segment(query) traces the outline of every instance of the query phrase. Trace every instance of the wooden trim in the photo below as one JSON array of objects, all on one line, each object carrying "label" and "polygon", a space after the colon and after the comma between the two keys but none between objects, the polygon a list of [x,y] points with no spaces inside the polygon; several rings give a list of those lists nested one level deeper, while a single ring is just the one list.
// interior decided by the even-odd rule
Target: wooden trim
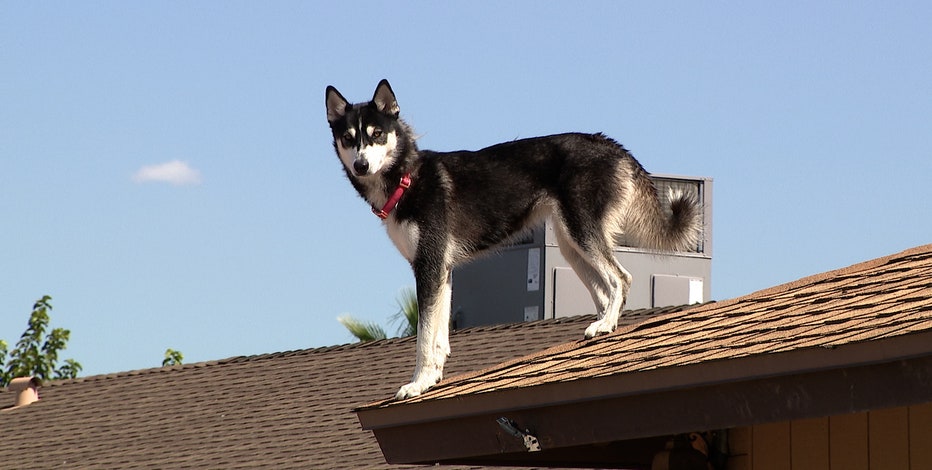
[{"label": "wooden trim", "polygon": [[830,348],[815,347],[778,353],[762,354],[731,359],[702,362],[695,364],[601,377],[515,388],[478,394],[465,394],[442,399],[430,399],[429,394],[412,402],[399,402],[388,401],[365,406],[355,410],[363,428],[368,430],[442,420],[492,412],[496,413],[516,409],[563,405],[581,402],[636,395],[642,395],[728,383],[734,383],[771,377],[810,373],[932,355],[932,330],[879,340],[859,342]]},{"label": "wooden trim", "polygon": [[909,408],[909,435],[910,463],[913,469],[932,469],[932,403],[925,404],[913,406]]},{"label": "wooden trim", "polygon": [[754,426],[752,446],[753,451],[751,455],[752,466],[753,470],[785,470],[791,468],[791,445],[790,422],[785,421],[781,422],[770,423]]},{"label": "wooden trim", "polygon": [[883,468],[898,469],[905,469],[910,468],[909,461],[909,455],[908,410],[904,407],[890,409],[874,410],[868,413],[869,458],[870,468],[875,469]]},{"label": "wooden trim", "polygon": [[830,462],[829,451],[829,417],[824,417],[814,418],[790,421],[791,459],[791,469],[829,469]]},{"label": "wooden trim", "polygon": [[832,416],[829,419],[830,426],[829,435],[829,451],[833,469],[856,470],[868,470],[869,455],[868,450],[868,412],[857,413]]},{"label": "wooden trim", "polygon": [[[493,407],[487,412],[472,412],[469,416],[441,418],[430,422],[418,421],[412,424],[379,427],[373,430],[389,463],[447,463],[519,465],[541,465],[551,456],[570,448],[579,449],[692,431],[720,429],[849,413],[873,409],[912,405],[932,401],[932,355],[891,362],[679,389],[638,395],[612,396],[609,390],[602,390],[607,398],[549,406],[532,406],[517,408]],[[542,452],[526,452],[522,442],[501,429],[494,420],[504,416],[535,436],[540,442]],[[589,464],[586,452],[578,452],[576,461],[584,466]]]}]

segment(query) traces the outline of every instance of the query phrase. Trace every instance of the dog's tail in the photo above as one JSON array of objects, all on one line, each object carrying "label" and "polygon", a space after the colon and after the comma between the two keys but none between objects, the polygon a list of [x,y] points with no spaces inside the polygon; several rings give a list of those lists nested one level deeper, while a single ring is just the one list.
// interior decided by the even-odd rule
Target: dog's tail
[{"label": "dog's tail", "polygon": [[675,190],[671,188],[666,195],[661,195],[647,175],[634,179],[633,198],[629,203],[624,231],[628,241],[647,249],[662,251],[696,251],[702,236],[702,208],[697,196],[689,192]]}]

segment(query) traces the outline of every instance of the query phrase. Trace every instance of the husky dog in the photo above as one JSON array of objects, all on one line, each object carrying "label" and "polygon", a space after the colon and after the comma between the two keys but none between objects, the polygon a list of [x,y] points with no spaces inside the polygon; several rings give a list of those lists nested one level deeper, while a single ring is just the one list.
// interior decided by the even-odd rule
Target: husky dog
[{"label": "husky dog", "polygon": [[387,80],[380,81],[370,102],[351,104],[331,85],[325,90],[326,108],[334,147],[350,182],[385,224],[389,237],[414,270],[419,314],[415,370],[411,382],[399,388],[396,399],[417,396],[441,380],[444,363],[450,352],[448,336],[451,295],[451,270],[455,266],[515,239],[547,217],[552,217],[560,251],[589,290],[600,315],[585,331],[586,339],[612,332],[617,326],[632,278],[613,256],[614,236],[624,234],[641,246],[656,250],[679,250],[694,247],[698,242],[701,211],[697,200],[683,194],[671,194],[669,206],[664,208],[646,171],[624,147],[604,135],[571,133],[516,140],[473,151],[438,152],[418,149],[412,129],[401,118],[396,96]]}]

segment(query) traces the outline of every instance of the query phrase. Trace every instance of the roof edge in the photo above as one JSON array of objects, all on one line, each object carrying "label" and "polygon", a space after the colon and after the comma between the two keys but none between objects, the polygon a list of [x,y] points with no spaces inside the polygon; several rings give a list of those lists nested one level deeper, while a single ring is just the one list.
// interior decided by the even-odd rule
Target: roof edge
[{"label": "roof edge", "polygon": [[[466,417],[373,430],[388,463],[548,466],[572,449],[582,450],[573,454],[575,466],[605,467],[605,461],[617,464],[620,454],[631,458],[630,449],[600,461],[599,450],[628,444],[639,445],[646,440],[683,433],[837,415],[878,409],[923,404],[932,400],[932,354],[907,359],[775,377],[766,377],[635,396],[605,397],[594,401],[498,411],[492,410]],[[524,433],[533,437],[538,449],[529,449]],[[503,420],[512,424],[518,435],[499,426]],[[652,449],[662,448],[662,444],[653,442]],[[424,446],[425,439],[437,445]],[[888,386],[877,387],[878,381]],[[649,455],[642,463],[651,462]]]},{"label": "roof edge", "polygon": [[546,407],[628,396],[643,395],[715,385],[868,365],[894,362],[917,357],[932,356],[932,331],[928,330],[881,339],[867,340],[830,347],[812,347],[776,353],[765,353],[736,358],[715,360],[643,371],[529,386],[475,394],[413,402],[396,402],[368,405],[355,410],[363,430],[368,430],[421,424],[436,421],[468,417],[480,414]]},{"label": "roof edge", "polygon": [[[611,335],[622,335],[643,329],[668,318],[677,316],[688,310],[690,314],[701,314],[704,310],[724,308],[758,297],[769,296],[789,291],[800,286],[807,285],[831,278],[861,271],[873,269],[899,259],[920,254],[932,253],[932,243],[904,250],[900,252],[858,263],[849,266],[823,272],[733,298],[720,301],[714,301],[686,306],[663,307],[654,309],[644,309],[658,312],[658,314],[646,317],[641,321],[622,325]],[[430,395],[441,389],[444,385],[467,380],[508,367],[516,363],[553,354],[567,351],[588,342],[599,341],[604,337],[599,337],[591,339],[575,341],[557,345],[535,353],[498,364],[487,368],[458,375],[442,382],[422,396],[410,398],[406,402],[417,402],[431,400]],[[392,398],[364,405],[353,411],[357,411],[397,405],[404,402],[398,402]]]},{"label": "roof edge", "polygon": [[[587,339],[581,335],[580,339],[560,344],[523,356],[516,357],[488,367],[462,373],[448,378],[427,391],[424,395],[410,398],[400,402],[394,398],[388,398],[357,407],[353,411],[378,408],[404,403],[419,402],[429,398],[431,393],[442,389],[446,385],[468,380],[503,369],[507,369],[515,364],[577,348],[582,344],[600,341],[604,336]],[[715,300],[700,304],[660,307],[645,309],[626,310],[623,314],[634,315],[649,313],[638,321],[620,325],[612,335],[622,334],[636,329],[645,324],[663,319],[669,315],[674,315],[706,305],[715,303]],[[558,322],[570,319],[576,320],[588,317],[595,320],[595,315],[589,315],[563,317],[556,319],[541,320],[538,322]]]}]

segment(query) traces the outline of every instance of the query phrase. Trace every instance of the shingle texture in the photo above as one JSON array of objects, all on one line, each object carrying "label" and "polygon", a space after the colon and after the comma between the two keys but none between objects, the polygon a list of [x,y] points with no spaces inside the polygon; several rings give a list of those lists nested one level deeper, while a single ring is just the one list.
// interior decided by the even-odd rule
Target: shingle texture
[{"label": "shingle texture", "polygon": [[831,347],[932,330],[932,245],[926,245],[893,255],[810,277],[727,301],[702,305],[685,311],[666,314],[623,327],[604,337],[565,344],[476,373],[454,378],[407,402],[421,402],[509,389],[643,371],[817,347]]},{"label": "shingle texture", "polygon": [[[87,468],[274,468],[278,469],[403,468],[386,464],[372,432],[362,431],[352,408],[391,396],[398,387],[410,379],[414,360],[414,338],[406,338],[247,357],[237,357],[211,362],[90,377],[68,381],[51,382],[40,389],[41,400],[25,407],[0,409],[3,430],[0,442],[0,468],[76,469]],[[448,375],[466,372],[579,338],[592,316],[466,329],[452,335]],[[0,391],[0,408],[14,404],[13,392]]]},{"label": "shingle texture", "polygon": [[[405,468],[386,465],[373,433],[361,430],[352,408],[389,397],[410,378],[414,357],[414,338],[406,338],[222,360],[176,367],[135,371],[46,384],[40,391],[41,400],[25,407],[1,409],[0,468],[324,468]],[[502,389],[628,373],[805,348],[833,346],[932,330],[932,244],[734,299],[691,308],[656,309],[631,313],[616,333],[589,341],[578,340],[592,316],[466,329],[453,335],[447,376],[452,378],[412,401],[435,400]],[[14,404],[13,392],[0,391],[0,407]]]}]

